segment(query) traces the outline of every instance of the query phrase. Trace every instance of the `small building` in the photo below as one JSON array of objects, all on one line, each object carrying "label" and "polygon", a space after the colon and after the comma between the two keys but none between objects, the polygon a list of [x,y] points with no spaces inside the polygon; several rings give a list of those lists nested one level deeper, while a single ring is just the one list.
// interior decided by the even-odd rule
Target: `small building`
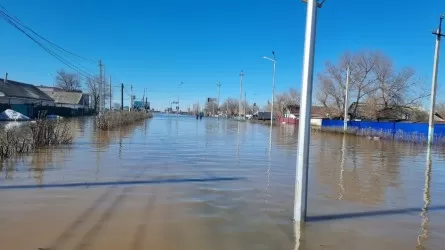
[{"label": "small building", "polygon": [[53,106],[54,102],[52,98],[46,94],[34,85],[7,79],[0,79],[0,107],[1,111],[8,109],[11,109],[22,114],[32,118],[36,117],[34,109],[37,106]]},{"label": "small building", "polygon": [[82,93],[82,91],[67,91],[60,88],[55,87],[39,86],[38,88],[54,100],[55,107],[61,107],[75,109],[88,109],[90,105],[89,96],[88,94]]},{"label": "small building", "polygon": [[[358,120],[369,120],[384,121],[407,122],[424,122],[428,121],[428,112],[419,107],[413,106],[406,106],[398,105],[386,106],[386,107],[382,104],[376,104],[376,108],[372,109],[365,103],[357,103],[353,102],[350,106],[348,110],[349,115],[351,119]],[[441,116],[436,113],[433,120],[440,122],[443,120]]]},{"label": "small building", "polygon": [[[288,105],[285,109],[284,116],[285,118],[298,119],[300,114],[300,107],[299,105],[291,104],[292,105]],[[325,118],[326,116],[325,111],[324,113],[324,108],[319,106],[312,106],[311,111],[311,118]]]}]

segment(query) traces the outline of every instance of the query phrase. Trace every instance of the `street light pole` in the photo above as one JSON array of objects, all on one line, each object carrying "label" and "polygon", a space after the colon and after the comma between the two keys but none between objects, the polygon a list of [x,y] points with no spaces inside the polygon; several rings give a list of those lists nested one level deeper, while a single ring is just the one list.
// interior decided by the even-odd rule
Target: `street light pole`
[{"label": "street light pole", "polygon": [[182,82],[178,85],[178,91],[177,106],[177,118],[179,115],[179,110],[180,112],[179,103],[179,94],[180,90],[179,89],[184,83]]},{"label": "street light pole", "polygon": [[244,74],[243,71],[241,71],[240,76],[240,92],[239,107],[238,114],[240,120],[241,118],[241,113],[242,97],[242,87]]},{"label": "street light pole", "polygon": [[437,85],[438,71],[440,52],[440,45],[441,37],[445,35],[441,33],[442,29],[442,23],[444,18],[443,14],[440,18],[439,26],[437,30],[438,31],[433,31],[433,34],[436,35],[436,41],[434,58],[433,71],[432,80],[430,108],[429,120],[428,141],[428,147],[432,146],[434,138],[434,117],[435,111],[436,93]]},{"label": "street light pole", "polygon": [[307,4],[306,29],[305,36],[304,55],[302,77],[302,94],[300,110],[299,125],[297,164],[294,203],[294,220],[297,222],[304,222],[306,218],[307,202],[307,190],[309,154],[310,128],[312,97],[313,73],[316,24],[317,7],[321,7],[322,3],[320,4],[315,0],[305,0]]},{"label": "street light pole", "polygon": [[[217,108],[217,113],[220,105],[220,92],[221,84],[219,81],[217,85],[218,89],[218,93]],[[218,117],[219,119],[219,116]]]},{"label": "street light pole", "polygon": [[350,68],[349,66],[347,67],[346,80],[345,98],[344,109],[344,132],[348,131],[347,130],[348,124],[347,126],[348,117],[348,113],[349,95],[349,88]]},{"label": "street light pole", "polygon": [[262,57],[265,59],[269,60],[273,62],[273,78],[272,93],[272,97],[271,114],[271,122],[270,124],[272,127],[273,123],[274,103],[275,89],[276,71],[276,60],[275,53],[276,52],[272,51],[273,57],[273,59],[266,57]]}]

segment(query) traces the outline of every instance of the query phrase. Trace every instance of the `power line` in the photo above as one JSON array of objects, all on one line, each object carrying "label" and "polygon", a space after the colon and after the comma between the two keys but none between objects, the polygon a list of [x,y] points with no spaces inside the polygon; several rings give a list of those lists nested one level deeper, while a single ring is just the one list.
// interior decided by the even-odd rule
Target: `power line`
[{"label": "power line", "polygon": [[[96,78],[87,71],[75,65],[67,59],[65,58],[61,55],[47,47],[26,31],[19,25],[23,26],[25,26],[20,24],[21,22],[16,20],[2,10],[0,10],[0,14],[4,20],[22,33],[30,39],[40,47],[48,53],[67,66],[78,73],[83,77],[88,80],[89,79],[94,79]],[[3,9],[5,8],[1,6]]]},{"label": "power line", "polygon": [[1,11],[9,18],[10,18],[21,25],[23,27],[28,30],[32,33],[40,38],[53,46],[58,49],[69,54],[78,58],[86,61],[90,63],[96,63],[96,61],[94,60],[88,59],[75,53],[68,50],[54,43],[36,32],[31,28],[25,24],[18,18],[16,16],[7,14],[9,12],[4,6],[0,4],[0,8],[1,8],[5,11]]}]

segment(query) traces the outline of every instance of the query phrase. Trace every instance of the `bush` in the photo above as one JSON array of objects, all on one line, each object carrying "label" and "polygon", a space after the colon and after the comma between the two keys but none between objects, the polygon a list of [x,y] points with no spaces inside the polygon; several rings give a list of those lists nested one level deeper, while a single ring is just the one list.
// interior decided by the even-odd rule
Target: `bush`
[{"label": "bush", "polygon": [[31,124],[30,129],[34,147],[48,146],[62,144],[67,144],[71,142],[73,138],[70,132],[68,124],[66,122],[58,120],[54,121],[50,120],[38,119],[35,123]]},{"label": "bush", "polygon": [[113,128],[126,126],[134,123],[138,121],[144,120],[153,116],[153,114],[142,111],[111,111],[100,115],[96,117],[96,125],[99,129],[104,130],[108,130]]},{"label": "bush", "polygon": [[29,152],[37,148],[71,143],[73,138],[67,123],[63,121],[55,121],[39,119],[34,123],[22,127],[0,130],[0,159],[3,159],[20,154]]}]

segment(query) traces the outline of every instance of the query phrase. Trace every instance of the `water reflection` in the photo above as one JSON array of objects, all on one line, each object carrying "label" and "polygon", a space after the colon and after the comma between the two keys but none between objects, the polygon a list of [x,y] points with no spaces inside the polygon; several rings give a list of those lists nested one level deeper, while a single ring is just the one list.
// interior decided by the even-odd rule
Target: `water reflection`
[{"label": "water reflection", "polygon": [[[344,200],[376,205],[382,203],[387,189],[400,187],[399,181],[400,167],[402,159],[406,154],[404,148],[396,144],[377,141],[372,141],[360,138],[348,136],[333,136],[328,138],[324,139],[318,152],[319,157],[316,166],[316,177],[320,183],[325,183],[325,191],[330,192],[329,196],[339,200]],[[336,166],[332,166],[337,162]]]},{"label": "water reflection", "polygon": [[145,127],[148,126],[147,121],[141,121],[134,124],[120,128],[109,130],[104,131],[96,128],[95,127],[92,134],[91,134],[94,144],[97,149],[104,149],[108,148],[109,145],[113,143],[118,139],[119,139],[120,144],[122,139],[129,138],[134,132],[137,128]]},{"label": "water reflection", "polygon": [[341,150],[342,154],[340,166],[340,174],[339,187],[340,187],[339,198],[337,199],[342,200],[343,198],[343,194],[345,190],[344,185],[344,173],[345,169],[346,145],[346,134],[344,134],[342,138],[342,148]]},{"label": "water reflection", "polygon": [[[126,129],[104,132],[96,131],[91,120],[77,125],[78,136],[71,147],[62,152],[54,150],[42,151],[23,160],[4,162],[3,173],[10,179],[0,180],[0,198],[3,204],[0,208],[0,240],[8,244],[5,249],[34,249],[38,246],[51,246],[65,228],[75,228],[62,236],[68,245],[78,246],[87,241],[90,250],[101,249],[119,250],[132,249],[135,236],[138,249],[300,249],[332,249],[359,248],[364,250],[381,249],[409,249],[416,245],[421,248],[443,242],[444,236],[435,233],[433,238],[432,230],[445,230],[442,220],[443,204],[431,205],[431,199],[444,185],[442,152],[433,158],[436,167],[433,172],[430,158],[425,166],[424,148],[384,141],[373,141],[357,137],[329,134],[311,134],[311,143],[308,204],[309,223],[303,227],[291,223],[295,174],[295,158],[297,146],[297,127],[285,125],[269,126],[224,120],[164,116]],[[82,237],[90,231],[97,235],[84,242]],[[43,235],[35,235],[42,225],[46,225]],[[419,202],[423,187],[423,210]],[[417,177],[425,173],[425,179]],[[435,182],[431,187],[433,173]],[[24,242],[22,235],[28,235]]]},{"label": "water reflection", "polygon": [[425,174],[425,180],[423,196],[424,204],[421,214],[422,221],[421,226],[421,231],[422,233],[418,236],[417,240],[418,248],[423,249],[425,249],[424,244],[428,239],[428,212],[430,207],[431,201],[431,196],[430,192],[431,180],[432,160],[431,149],[432,148],[428,147],[426,163]]}]

